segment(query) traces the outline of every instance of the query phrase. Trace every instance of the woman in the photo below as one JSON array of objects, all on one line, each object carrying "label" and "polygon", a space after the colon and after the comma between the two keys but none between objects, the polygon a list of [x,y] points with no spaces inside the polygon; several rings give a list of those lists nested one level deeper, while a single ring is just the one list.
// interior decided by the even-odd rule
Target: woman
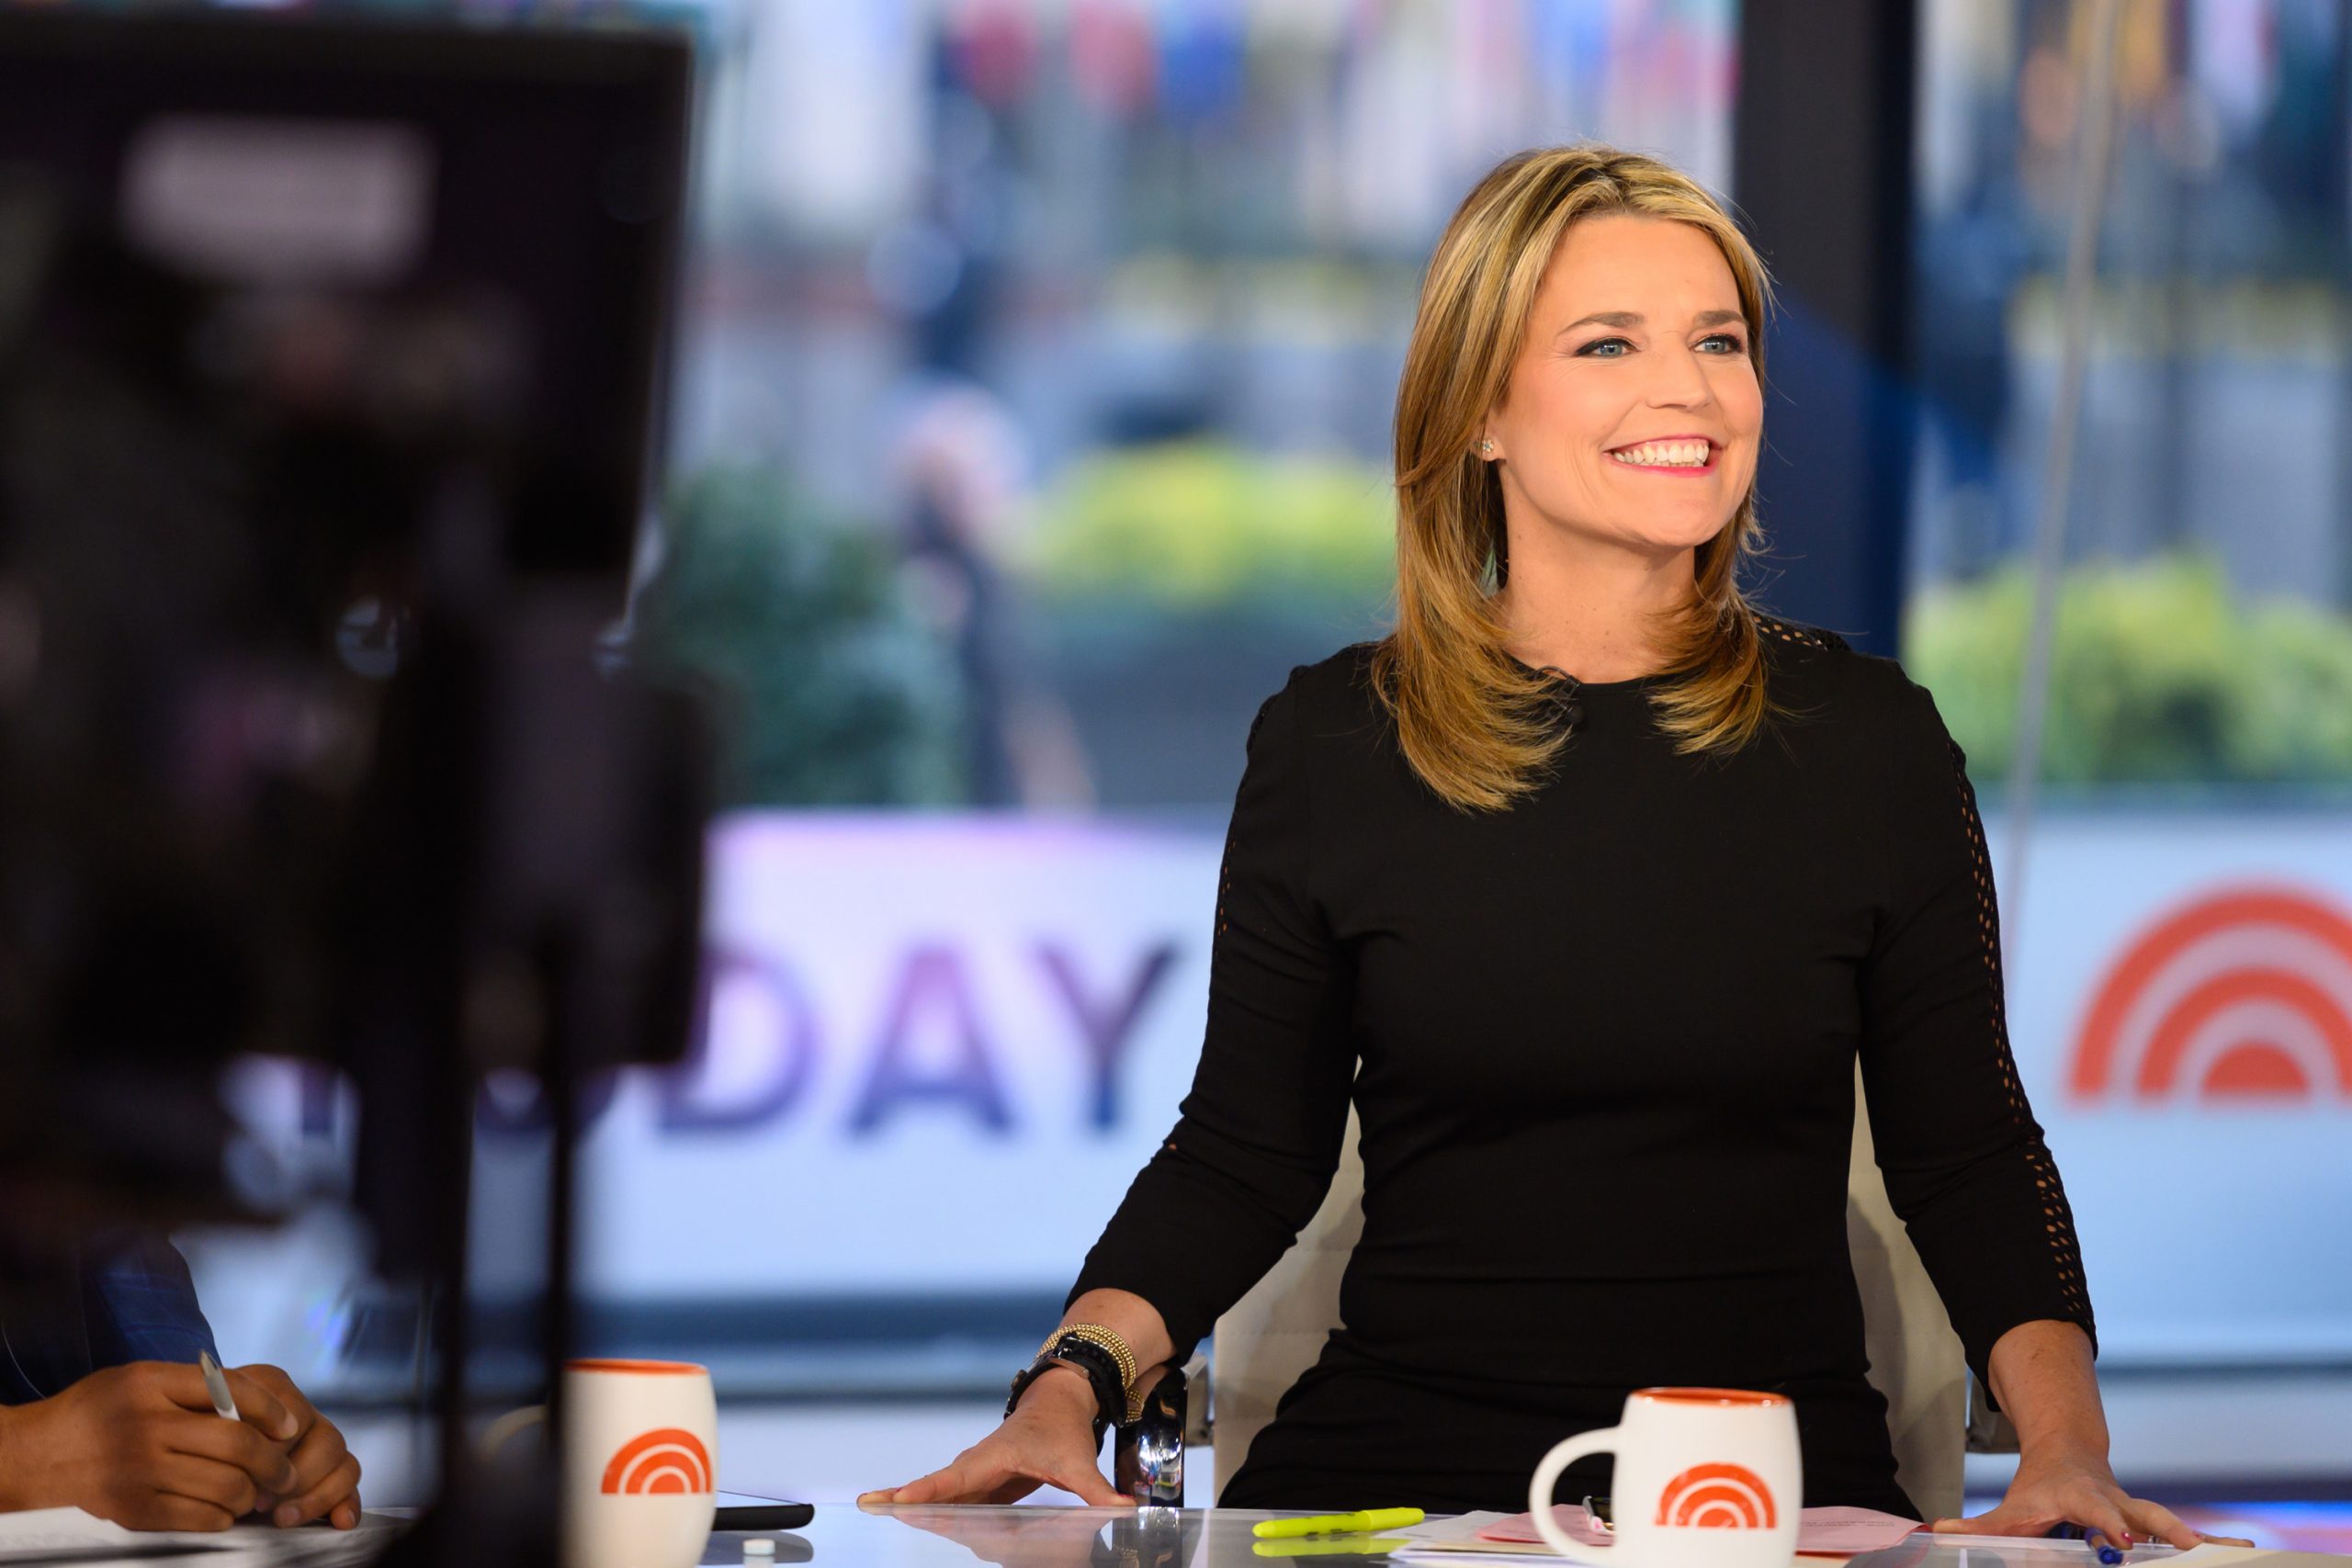
[{"label": "woman", "polygon": [[1281,1255],[1328,1190],[1351,1094],[1361,1114],[1364,1226],[1342,1285],[1342,1327],[1280,1406],[1222,1494],[1227,1506],[1519,1508],[1538,1457],[1569,1432],[1611,1424],[1633,1386],[1709,1383],[1783,1391],[1798,1409],[1807,1500],[1917,1513],[1896,1483],[1882,1401],[1869,1384],[1844,1215],[1857,1052],[1885,1179],[1977,1372],[2023,1438],[2018,1478],[1997,1510],[1939,1527],[2036,1534],[2062,1520],[2193,1545],[2196,1533],[2115,1483],[2093,1371],[2094,1324],[2066,1201],[2007,1047],[1991,876],[1970,784],[1930,698],[1893,662],[1750,608],[1734,573],[1755,545],[1766,272],[1736,226],[1698,185],[1651,158],[1587,145],[1518,154],[1487,175],[1452,218],[1426,276],[1396,412],[1399,585],[1395,632],[1295,671],[1253,721],[1220,884],[1205,1046],[1181,1117],[1085,1260],[1052,1357],[1023,1376],[1004,1425],[943,1470],[861,1501],[1012,1501],[1043,1482],[1110,1504],[1089,1435],[1136,1367],[1179,1359]]}]

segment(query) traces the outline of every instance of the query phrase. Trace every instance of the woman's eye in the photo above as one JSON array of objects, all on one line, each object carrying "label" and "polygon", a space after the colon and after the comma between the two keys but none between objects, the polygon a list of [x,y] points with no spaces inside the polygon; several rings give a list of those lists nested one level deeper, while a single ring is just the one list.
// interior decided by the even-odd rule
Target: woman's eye
[{"label": "woman's eye", "polygon": [[[1613,345],[1630,350],[1630,342],[1619,336],[1596,341],[1584,346],[1579,352],[1580,355],[1599,357],[1623,357],[1621,354],[1599,352]],[[1745,340],[1738,334],[1726,333],[1709,335],[1702,343],[1721,342],[1729,345],[1726,352],[1732,355],[1745,353]]]}]

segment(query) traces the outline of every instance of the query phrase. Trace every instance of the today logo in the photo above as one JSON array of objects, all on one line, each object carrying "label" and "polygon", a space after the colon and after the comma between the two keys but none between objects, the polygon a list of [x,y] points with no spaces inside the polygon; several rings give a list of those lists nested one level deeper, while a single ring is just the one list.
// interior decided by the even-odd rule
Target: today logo
[{"label": "today logo", "polygon": [[2250,885],[2215,890],[2171,909],[2130,942],[2098,986],[2075,1043],[2067,1089],[2075,1100],[2191,1101],[2257,1109],[2352,1100],[2352,919],[2322,894],[2283,886]]},{"label": "today logo", "polygon": [[600,1490],[605,1494],[634,1495],[669,1495],[708,1494],[714,1490],[711,1466],[705,1445],[692,1431],[675,1427],[650,1430],[624,1443],[606,1464]]},{"label": "today logo", "polygon": [[1777,1527],[1777,1512],[1770,1486],[1755,1472],[1736,1463],[1716,1462],[1695,1465],[1677,1475],[1661,1492],[1656,1524],[1688,1528],[1770,1529]]}]

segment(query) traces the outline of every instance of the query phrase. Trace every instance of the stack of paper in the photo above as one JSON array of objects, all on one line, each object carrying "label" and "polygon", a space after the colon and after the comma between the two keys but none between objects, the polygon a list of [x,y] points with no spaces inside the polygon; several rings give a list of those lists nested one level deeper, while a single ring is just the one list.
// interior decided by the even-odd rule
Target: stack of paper
[{"label": "stack of paper", "polygon": [[[1413,1543],[1395,1554],[1401,1560],[1463,1562],[1464,1557],[1476,1557],[1501,1565],[1515,1560],[1561,1561],[1538,1537],[1529,1514],[1474,1513],[1385,1534],[1408,1538]],[[1873,1510],[1850,1507],[1815,1507],[1802,1510],[1797,1551],[1801,1553],[1843,1556],[1893,1547],[1921,1528],[1919,1522]],[[1553,1521],[1572,1540],[1598,1549],[1590,1561],[1607,1563],[1611,1535],[1578,1505],[1555,1505]]]},{"label": "stack of paper", "polygon": [[[1411,1542],[1392,1553],[1394,1561],[1463,1568],[1517,1568],[1543,1563],[1553,1568],[1567,1561],[1541,1543],[1528,1516],[1484,1512],[1430,1520],[1408,1529],[1382,1532]],[[1798,1552],[1808,1555],[1842,1556],[1877,1551],[1899,1544],[1924,1528],[1917,1522],[1867,1509],[1831,1507],[1802,1510]],[[2127,1561],[2162,1563],[2165,1568],[2352,1568],[2352,1557],[2206,1544],[2183,1551],[2154,1543],[2136,1546]],[[1930,1538],[1937,1549],[1979,1546],[1995,1548],[2007,1568],[2095,1568],[2096,1559],[2088,1544],[2079,1540],[1948,1534]],[[1605,1567],[1610,1562],[1609,1533],[1587,1517],[1581,1506],[1558,1505],[1554,1517],[1571,1537],[1596,1549],[1577,1562]]]},{"label": "stack of paper", "polygon": [[301,1568],[343,1568],[369,1562],[386,1549],[391,1536],[407,1526],[406,1520],[368,1513],[357,1529],[347,1531],[308,1526],[284,1530],[266,1524],[240,1525],[220,1532],[133,1531],[74,1507],[0,1513],[0,1568],[13,1562],[36,1562],[63,1554],[75,1562],[104,1562],[89,1554],[119,1550],[126,1562],[153,1557],[160,1549],[184,1554],[201,1568],[241,1568],[300,1564]]}]

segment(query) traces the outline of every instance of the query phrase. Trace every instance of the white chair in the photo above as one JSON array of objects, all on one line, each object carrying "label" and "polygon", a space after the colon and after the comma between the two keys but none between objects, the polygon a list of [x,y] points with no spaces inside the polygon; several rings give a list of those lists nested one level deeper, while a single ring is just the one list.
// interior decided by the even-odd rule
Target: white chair
[{"label": "white chair", "polygon": [[[1962,1350],[1932,1283],[1892,1207],[1874,1158],[1858,1066],[1847,1214],[1849,1240],[1864,1310],[1870,1382],[1884,1395],[1899,1483],[1929,1520],[1961,1513],[1963,1454],[1972,1444],[1970,1380]],[[1213,1441],[1235,1470],[1283,1393],[1319,1356],[1329,1331],[1337,1325],[1340,1278],[1362,1230],[1363,1168],[1357,1147],[1358,1125],[1351,1111],[1338,1169],[1325,1201],[1282,1259],[1214,1327],[1214,1355],[1205,1367],[1197,1352],[1187,1369],[1185,1448],[1204,1449]],[[2000,1451],[2000,1433],[1980,1414],[1978,1451]]]}]

